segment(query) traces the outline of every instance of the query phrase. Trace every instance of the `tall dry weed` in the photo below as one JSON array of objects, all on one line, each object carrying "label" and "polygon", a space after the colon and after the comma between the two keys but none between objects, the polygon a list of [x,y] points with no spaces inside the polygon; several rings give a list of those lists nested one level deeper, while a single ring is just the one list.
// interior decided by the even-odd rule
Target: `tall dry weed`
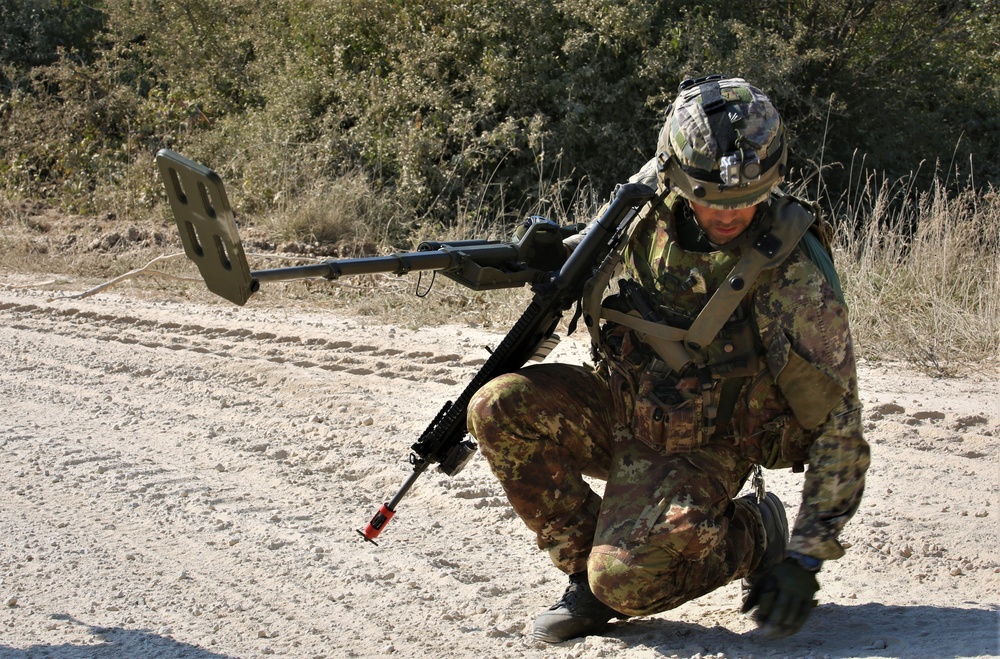
[{"label": "tall dry weed", "polygon": [[995,361],[1000,355],[1000,196],[993,188],[981,195],[970,188],[950,196],[940,182],[930,190],[914,194],[904,186],[883,182],[878,185],[870,179],[861,199],[854,204],[855,213],[840,224],[837,237],[838,264],[851,314],[852,327],[860,355],[872,359],[905,359],[936,373],[947,373],[960,363]]}]

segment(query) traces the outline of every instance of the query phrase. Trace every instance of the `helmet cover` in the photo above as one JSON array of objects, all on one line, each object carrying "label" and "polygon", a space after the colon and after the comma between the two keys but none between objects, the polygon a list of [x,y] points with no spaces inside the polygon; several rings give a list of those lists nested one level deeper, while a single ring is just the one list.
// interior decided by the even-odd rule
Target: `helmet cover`
[{"label": "helmet cover", "polygon": [[772,189],[783,180],[787,156],[783,125],[777,110],[765,94],[742,78],[709,77],[683,81],[678,95],[669,109],[658,139],[657,157],[661,181],[689,200],[712,208],[734,209],[752,206],[767,199]]}]

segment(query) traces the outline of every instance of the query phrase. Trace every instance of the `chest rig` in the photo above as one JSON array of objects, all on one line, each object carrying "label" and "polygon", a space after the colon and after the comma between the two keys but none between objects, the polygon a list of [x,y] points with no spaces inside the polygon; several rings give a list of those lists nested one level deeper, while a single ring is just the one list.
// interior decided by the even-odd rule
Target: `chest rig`
[{"label": "chest rig", "polygon": [[[611,358],[601,330],[601,320],[629,329],[656,357],[644,368],[660,369],[673,382],[694,378],[701,401],[702,433],[707,440],[716,429],[730,412],[745,378],[759,371],[759,348],[745,299],[763,273],[780,265],[795,248],[814,222],[814,216],[792,198],[774,197],[742,236],[722,250],[711,252],[688,251],[681,249],[669,206],[674,198],[635,219],[624,247],[608,257],[584,291],[583,316],[589,329],[595,354],[600,359]],[[632,257],[633,278],[620,281],[618,294],[603,298],[607,285],[622,272],[626,253]],[[721,380],[721,391],[715,391]]]}]

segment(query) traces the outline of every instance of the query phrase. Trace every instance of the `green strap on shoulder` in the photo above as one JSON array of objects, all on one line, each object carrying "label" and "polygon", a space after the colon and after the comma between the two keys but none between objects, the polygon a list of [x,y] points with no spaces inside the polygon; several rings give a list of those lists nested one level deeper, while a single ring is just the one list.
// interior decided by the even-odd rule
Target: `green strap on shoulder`
[{"label": "green strap on shoulder", "polygon": [[835,293],[837,300],[843,304],[845,300],[839,276],[830,255],[820,240],[813,232],[809,231],[805,235],[801,243],[803,249],[807,256],[818,268]]}]

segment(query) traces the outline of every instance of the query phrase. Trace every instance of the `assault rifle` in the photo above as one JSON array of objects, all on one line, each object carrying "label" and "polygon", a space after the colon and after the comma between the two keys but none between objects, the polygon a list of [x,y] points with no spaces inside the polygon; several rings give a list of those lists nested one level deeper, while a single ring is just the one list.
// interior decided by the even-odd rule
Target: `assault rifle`
[{"label": "assault rifle", "polygon": [[624,238],[628,226],[643,205],[655,196],[655,190],[638,183],[622,185],[610,204],[567,258],[562,239],[577,232],[540,217],[531,217],[519,227],[512,242],[480,240],[421,243],[416,251],[376,257],[334,260],[303,266],[250,271],[221,178],[212,170],[164,148],[156,158],[187,256],[195,262],[210,291],[242,306],[262,283],[319,277],[334,280],[344,276],[380,273],[405,274],[412,271],[433,270],[477,291],[529,285],[535,294],[526,310],[458,397],[446,403],[411,447],[410,461],[414,470],[391,499],[382,505],[360,533],[366,541],[374,542],[395,513],[397,505],[428,466],[437,463],[439,470],[451,477],[462,470],[478,447],[466,437],[466,414],[469,401],[478,390],[493,378],[519,369],[532,358],[543,357],[551,349],[554,332],[564,312],[578,302],[587,281]]}]

